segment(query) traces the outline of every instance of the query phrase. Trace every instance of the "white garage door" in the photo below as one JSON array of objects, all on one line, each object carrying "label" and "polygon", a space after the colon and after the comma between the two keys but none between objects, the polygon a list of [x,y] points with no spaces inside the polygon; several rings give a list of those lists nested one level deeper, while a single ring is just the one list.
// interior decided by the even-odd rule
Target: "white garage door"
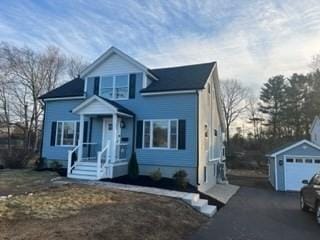
[{"label": "white garage door", "polygon": [[315,173],[320,171],[320,158],[308,157],[296,157],[286,156],[285,161],[285,190],[298,191],[301,189],[303,185],[301,181],[305,179],[310,180],[311,178]]}]

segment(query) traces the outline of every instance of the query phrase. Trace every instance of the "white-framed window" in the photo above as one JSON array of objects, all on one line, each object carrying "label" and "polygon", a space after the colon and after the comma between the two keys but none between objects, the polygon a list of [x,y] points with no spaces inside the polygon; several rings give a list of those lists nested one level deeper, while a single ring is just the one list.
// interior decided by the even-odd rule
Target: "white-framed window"
[{"label": "white-framed window", "polygon": [[158,120],[144,120],[143,123],[143,148],[156,149],[177,149],[178,145],[178,120],[174,119],[160,119]]},{"label": "white-framed window", "polygon": [[100,86],[100,91],[99,95],[106,98],[116,100],[125,100],[129,98],[129,74],[123,74],[119,75],[115,75],[103,76],[101,77]]},{"label": "white-framed window", "polygon": [[77,142],[79,135],[79,124],[76,124],[80,121],[57,121],[56,136],[56,146],[75,146]]}]

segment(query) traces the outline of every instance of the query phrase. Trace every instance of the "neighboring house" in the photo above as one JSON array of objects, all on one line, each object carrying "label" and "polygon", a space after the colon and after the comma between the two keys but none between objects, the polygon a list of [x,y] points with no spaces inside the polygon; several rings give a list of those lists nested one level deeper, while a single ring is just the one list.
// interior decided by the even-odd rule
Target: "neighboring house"
[{"label": "neighboring house", "polygon": [[318,116],[316,116],[313,121],[312,126],[311,124],[310,131],[311,141],[317,145],[320,146],[320,120]]},{"label": "neighboring house", "polygon": [[127,174],[128,162],[133,152],[136,153],[141,175],[148,175],[160,168],[163,177],[172,177],[176,171],[183,170],[187,172],[189,182],[204,191],[216,184],[219,173],[222,179],[224,175],[224,148],[223,144],[224,128],[224,123],[221,105],[217,66],[215,62],[185,66],[156,69],[149,69],[113,46],[82,72],[81,76],[63,85],[40,97],[45,104],[43,133],[42,156],[45,164],[49,165],[53,161],[58,161],[68,168],[68,177],[84,179],[90,179],[113,178]]},{"label": "neighboring house", "polygon": [[276,149],[267,155],[269,162],[269,180],[273,187],[278,191],[298,191],[303,187],[302,180],[306,179],[310,180],[315,173],[320,171],[320,147],[317,145],[307,140],[302,140],[292,144],[288,144],[277,149]]}]

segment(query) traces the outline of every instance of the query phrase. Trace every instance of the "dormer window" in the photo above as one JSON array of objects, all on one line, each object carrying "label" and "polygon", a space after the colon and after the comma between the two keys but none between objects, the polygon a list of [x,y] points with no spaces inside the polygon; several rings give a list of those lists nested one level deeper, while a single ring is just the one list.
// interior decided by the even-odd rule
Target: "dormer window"
[{"label": "dormer window", "polygon": [[101,79],[100,92],[100,96],[110,99],[117,100],[124,100],[129,98],[129,75],[127,74],[122,74],[122,75],[102,76]]}]

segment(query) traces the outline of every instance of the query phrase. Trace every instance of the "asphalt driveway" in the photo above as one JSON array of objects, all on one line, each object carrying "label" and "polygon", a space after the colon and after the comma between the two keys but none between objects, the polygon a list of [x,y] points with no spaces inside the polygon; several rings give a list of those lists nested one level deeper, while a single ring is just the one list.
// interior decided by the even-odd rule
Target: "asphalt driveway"
[{"label": "asphalt driveway", "polygon": [[263,188],[241,187],[237,194],[233,197],[227,205],[222,209],[190,239],[195,239],[204,240],[208,239],[217,240],[300,240],[320,240],[320,227],[315,223],[314,215],[310,213],[302,212],[299,207],[299,197],[298,193],[288,193],[276,192],[268,188]]}]

